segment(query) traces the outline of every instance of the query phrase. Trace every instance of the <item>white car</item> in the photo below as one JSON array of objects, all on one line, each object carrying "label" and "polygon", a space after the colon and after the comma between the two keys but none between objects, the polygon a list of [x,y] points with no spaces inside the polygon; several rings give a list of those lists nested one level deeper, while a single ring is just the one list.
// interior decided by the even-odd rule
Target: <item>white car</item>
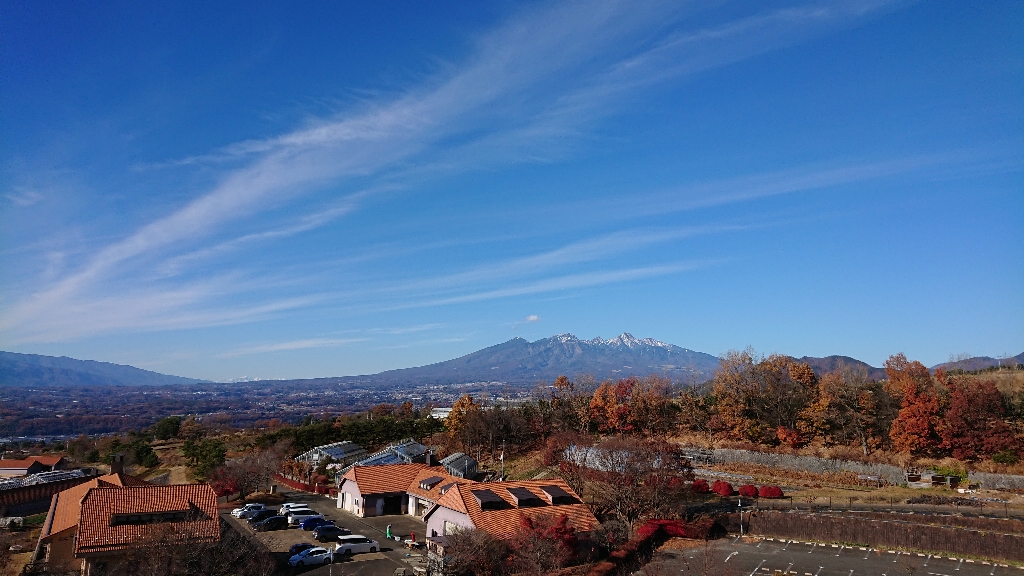
[{"label": "white car", "polygon": [[292,502],[288,503],[285,503],[281,505],[278,511],[278,515],[286,515],[290,509],[295,508],[307,508],[309,504],[303,503],[299,503]]},{"label": "white car", "polygon": [[330,563],[332,559],[332,553],[328,550],[322,547],[312,547],[301,552],[289,558],[289,566],[300,566],[324,564]]},{"label": "white car", "polygon": [[303,521],[312,518],[323,518],[323,515],[313,510],[306,508],[293,508],[288,511],[286,515],[288,519],[289,525],[298,525]]},{"label": "white car", "polygon": [[231,515],[236,518],[247,518],[256,512],[261,511],[266,509],[266,505],[262,504],[250,503],[242,507],[232,510]]},{"label": "white car", "polygon": [[378,542],[362,535],[350,535],[348,536],[339,536],[334,553],[338,555],[348,555],[367,552],[376,552],[381,548]]}]

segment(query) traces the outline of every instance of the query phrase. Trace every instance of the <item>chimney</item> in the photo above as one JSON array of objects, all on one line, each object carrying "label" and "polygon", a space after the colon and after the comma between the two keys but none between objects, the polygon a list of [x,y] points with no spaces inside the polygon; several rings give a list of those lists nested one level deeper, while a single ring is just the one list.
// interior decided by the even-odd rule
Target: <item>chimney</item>
[{"label": "chimney", "polygon": [[110,473],[113,474],[124,474],[124,454],[114,454],[111,456]]}]

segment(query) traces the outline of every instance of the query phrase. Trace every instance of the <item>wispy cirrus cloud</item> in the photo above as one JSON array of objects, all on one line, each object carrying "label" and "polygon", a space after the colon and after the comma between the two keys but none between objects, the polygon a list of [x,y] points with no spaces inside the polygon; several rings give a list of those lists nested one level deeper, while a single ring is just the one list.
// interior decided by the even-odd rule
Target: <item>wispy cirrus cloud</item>
[{"label": "wispy cirrus cloud", "polygon": [[[266,313],[322,302],[324,297],[300,292],[290,296],[252,294],[266,303],[242,307],[222,304],[223,291],[208,283],[164,285],[157,281],[126,291],[120,284],[123,278],[167,277],[201,260],[223,255],[245,245],[278,241],[356,213],[375,193],[352,196],[333,211],[266,231],[243,234],[229,240],[209,240],[223,227],[275,210],[326,186],[343,187],[356,180],[369,180],[380,188],[413,182],[422,177],[519,162],[543,162],[562,156],[597,121],[620,110],[623,102],[651,84],[691,74],[754,56],[854,22],[889,4],[864,0],[811,5],[764,12],[712,26],[689,24],[690,5],[665,1],[638,5],[622,0],[592,1],[530,7],[475,40],[471,56],[395,96],[377,99],[274,138],[242,141],[211,153],[171,162],[181,165],[228,162],[216,185],[165,216],[142,225],[121,240],[100,247],[76,269],[15,301],[5,298],[0,329],[14,342],[67,339],[115,330],[159,330],[218,322],[246,321]],[[652,236],[618,249],[612,244],[627,240],[601,237],[549,252],[443,276],[410,281],[403,285],[436,293],[458,283],[479,285],[488,271],[505,278],[539,269],[552,270],[560,263],[602,260],[614,252],[662,241]],[[542,277],[513,287],[421,299],[424,305],[444,305],[622,281],[688,269],[689,263]],[[703,201],[736,202],[746,198],[738,184],[734,193],[707,190]]]},{"label": "wispy cirrus cloud", "polygon": [[253,345],[234,349],[217,355],[223,358],[228,358],[285,351],[338,347],[369,340],[368,338],[311,338]]},{"label": "wispy cirrus cloud", "polygon": [[37,203],[45,197],[38,191],[21,187],[17,187],[9,193],[4,194],[4,198],[15,205],[21,207],[27,207]]}]

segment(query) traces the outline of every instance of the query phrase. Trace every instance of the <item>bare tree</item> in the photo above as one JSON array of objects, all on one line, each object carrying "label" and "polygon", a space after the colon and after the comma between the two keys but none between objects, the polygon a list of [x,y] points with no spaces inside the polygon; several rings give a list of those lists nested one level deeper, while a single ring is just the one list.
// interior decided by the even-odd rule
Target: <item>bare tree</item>
[{"label": "bare tree", "polygon": [[484,531],[472,529],[465,529],[446,536],[447,541],[444,547],[446,561],[445,568],[445,573],[455,576],[499,576],[504,573],[506,559],[509,553],[509,549],[506,543],[491,536]]},{"label": "bare tree", "polygon": [[250,451],[240,458],[229,460],[212,474],[212,479],[215,483],[233,486],[240,494],[242,498],[253,492],[263,489],[268,489],[271,484],[272,477],[281,470],[282,465],[290,451],[290,442],[282,441],[266,449]]},{"label": "bare tree", "polygon": [[595,449],[593,466],[590,475],[600,481],[599,504],[628,526],[632,526],[642,518],[656,512],[668,512],[680,497],[683,483],[693,480],[694,476],[688,461],[680,455],[678,446],[663,440],[645,439],[630,437],[614,437],[605,440]]},{"label": "bare tree", "polygon": [[222,521],[219,541],[211,542],[195,537],[180,526],[173,524],[152,526],[145,536],[135,541],[127,551],[107,566],[107,573],[111,576],[270,576],[277,569],[268,552],[258,540],[243,536]]}]

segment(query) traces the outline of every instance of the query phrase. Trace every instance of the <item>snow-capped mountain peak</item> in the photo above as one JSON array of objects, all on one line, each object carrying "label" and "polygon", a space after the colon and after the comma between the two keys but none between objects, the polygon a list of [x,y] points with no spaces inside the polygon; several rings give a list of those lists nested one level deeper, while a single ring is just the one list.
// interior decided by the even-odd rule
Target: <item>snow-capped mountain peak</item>
[{"label": "snow-capped mountain peak", "polygon": [[625,346],[628,348],[633,348],[641,345],[643,343],[627,332],[626,332],[606,342],[606,344],[616,346]]},{"label": "snow-capped mountain peak", "polygon": [[651,338],[647,338],[639,339],[626,332],[612,339],[606,340],[599,336],[597,336],[589,340],[582,340],[570,333],[557,334],[549,339],[562,344],[579,344],[595,346],[607,348],[621,348],[634,349],[643,346],[647,346],[661,348],[668,350],[675,348],[673,345]]}]

